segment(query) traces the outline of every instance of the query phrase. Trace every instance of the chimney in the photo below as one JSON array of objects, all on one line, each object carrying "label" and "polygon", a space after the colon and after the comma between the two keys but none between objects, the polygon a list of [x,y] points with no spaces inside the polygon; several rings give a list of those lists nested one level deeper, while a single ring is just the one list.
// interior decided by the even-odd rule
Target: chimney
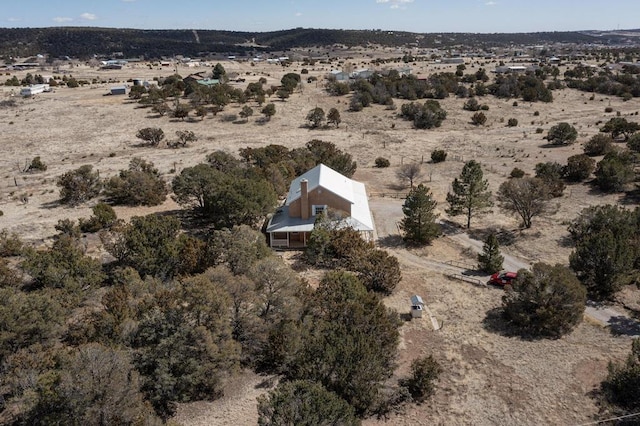
[{"label": "chimney", "polygon": [[307,220],[305,219],[309,219],[310,215],[308,195],[308,183],[307,179],[303,179],[300,181],[301,203],[301,218]]}]

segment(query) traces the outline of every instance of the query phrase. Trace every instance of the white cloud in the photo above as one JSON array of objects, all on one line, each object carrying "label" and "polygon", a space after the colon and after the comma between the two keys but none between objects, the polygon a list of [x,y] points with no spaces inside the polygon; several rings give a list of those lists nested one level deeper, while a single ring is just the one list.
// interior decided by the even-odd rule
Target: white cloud
[{"label": "white cloud", "polygon": [[54,17],[53,20],[54,22],[61,23],[69,22],[73,21],[73,19],[69,17]]},{"label": "white cloud", "polygon": [[120,0],[123,2],[128,3],[132,3],[136,1],[137,0]]},{"label": "white cloud", "polygon": [[389,4],[391,9],[395,9],[404,8],[406,4],[409,4],[414,2],[414,0],[376,0],[376,3],[381,4]]},{"label": "white cloud", "polygon": [[97,17],[95,14],[86,12],[80,15],[80,16],[83,20],[87,20],[92,21],[97,19]]},{"label": "white cloud", "polygon": [[299,17],[303,15],[301,12],[298,12],[294,15],[297,17]]},{"label": "white cloud", "polygon": [[18,22],[22,20],[19,18],[11,17],[6,20],[9,22]]},{"label": "white cloud", "polygon": [[497,4],[495,1],[490,1],[492,0],[488,1],[484,4],[487,6],[493,6]]}]

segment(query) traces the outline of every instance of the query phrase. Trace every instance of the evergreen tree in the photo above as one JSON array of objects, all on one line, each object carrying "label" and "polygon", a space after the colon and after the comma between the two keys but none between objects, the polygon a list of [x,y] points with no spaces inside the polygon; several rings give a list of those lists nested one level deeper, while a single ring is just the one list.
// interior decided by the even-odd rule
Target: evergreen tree
[{"label": "evergreen tree", "polygon": [[610,363],[608,367],[609,372],[607,378],[602,384],[602,390],[607,401],[632,412],[637,412],[640,407],[640,339],[634,339],[632,343],[632,348],[626,362],[619,364]]},{"label": "evergreen tree", "polygon": [[483,247],[483,253],[478,254],[478,267],[483,271],[487,273],[492,274],[501,270],[503,265],[504,257],[501,255],[498,240],[495,234],[491,233],[486,240]]},{"label": "evergreen tree", "polygon": [[470,228],[470,223],[473,216],[482,212],[492,206],[491,196],[491,192],[487,190],[488,186],[488,181],[483,178],[483,173],[480,164],[474,160],[469,160],[464,166],[459,178],[455,178],[452,184],[452,188],[453,192],[448,193],[446,199],[450,206],[446,211],[450,215],[455,216],[465,214],[467,218],[467,228]]},{"label": "evergreen tree", "polygon": [[335,124],[336,128],[338,127],[342,120],[341,119],[339,111],[335,108],[331,108],[327,116],[327,121],[332,124]]},{"label": "evergreen tree", "polygon": [[515,326],[524,336],[558,338],[572,330],[582,320],[586,301],[586,290],[568,268],[558,264],[554,266],[542,263],[533,264],[532,272],[521,268],[518,272],[518,276],[508,288],[503,300],[505,318]]},{"label": "evergreen tree", "polygon": [[263,426],[292,425],[308,426],[319,425],[359,425],[360,421],[355,415],[355,410],[345,401],[334,393],[327,390],[319,383],[300,380],[282,383],[268,394],[258,398],[258,410],[259,416],[258,425]]},{"label": "evergreen tree", "polygon": [[405,233],[404,238],[405,241],[418,244],[428,244],[440,234],[440,228],[436,221],[437,215],[434,211],[437,204],[430,193],[430,189],[421,184],[411,190],[407,197],[403,206],[403,212],[405,216],[402,220],[400,226]]},{"label": "evergreen tree", "polygon": [[355,275],[342,271],[328,272],[314,293],[307,298],[301,325],[302,329],[302,338],[301,347],[287,373],[290,379],[309,380],[321,383],[326,389],[336,394],[348,402],[355,410],[358,415],[366,415],[379,399],[382,385],[393,373],[397,352],[399,319],[397,313],[386,308],[379,297],[365,288]]}]

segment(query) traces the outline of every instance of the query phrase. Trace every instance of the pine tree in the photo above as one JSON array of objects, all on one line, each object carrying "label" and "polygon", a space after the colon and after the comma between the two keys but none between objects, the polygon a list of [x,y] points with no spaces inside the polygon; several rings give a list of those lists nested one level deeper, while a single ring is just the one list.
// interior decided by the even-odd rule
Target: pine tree
[{"label": "pine tree", "polygon": [[405,233],[404,238],[405,241],[419,244],[428,244],[440,234],[440,228],[436,221],[437,215],[434,211],[437,204],[430,193],[430,189],[421,184],[411,190],[408,195],[403,206],[403,212],[405,216],[402,220],[400,226]]},{"label": "pine tree", "polygon": [[492,206],[491,196],[491,192],[487,190],[488,186],[488,181],[483,179],[483,173],[480,164],[474,160],[470,160],[465,164],[459,177],[454,179],[452,183],[452,188],[453,192],[448,193],[446,199],[450,206],[446,211],[450,215],[455,216],[465,214],[467,218],[467,223],[466,227],[470,228],[471,218],[475,215]]},{"label": "pine tree", "polygon": [[478,267],[483,271],[490,274],[497,272],[502,269],[504,258],[500,253],[500,250],[498,240],[495,234],[491,233],[486,240],[483,247],[483,253],[478,254]]}]

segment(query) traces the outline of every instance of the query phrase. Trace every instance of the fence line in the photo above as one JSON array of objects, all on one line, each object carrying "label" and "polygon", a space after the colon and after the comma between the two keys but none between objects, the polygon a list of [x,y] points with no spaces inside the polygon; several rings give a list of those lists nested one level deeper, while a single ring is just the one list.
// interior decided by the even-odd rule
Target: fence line
[{"label": "fence line", "polygon": [[470,283],[477,286],[484,286],[487,284],[483,283],[480,279],[473,278],[465,275],[454,273],[447,272],[445,275],[450,278]]}]

